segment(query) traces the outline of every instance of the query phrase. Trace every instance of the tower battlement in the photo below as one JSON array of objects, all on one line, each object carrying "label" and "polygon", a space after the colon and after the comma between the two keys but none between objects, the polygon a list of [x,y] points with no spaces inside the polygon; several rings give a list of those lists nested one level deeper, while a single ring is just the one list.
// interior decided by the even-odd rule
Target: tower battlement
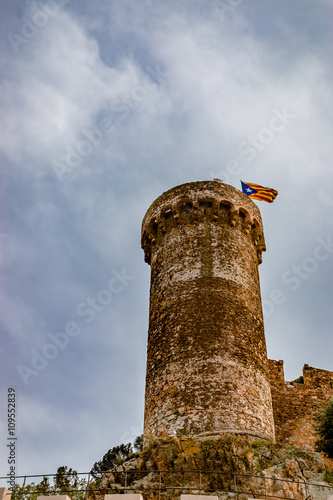
[{"label": "tower battlement", "polygon": [[284,372],[284,364],[283,360],[275,361],[277,360],[268,359],[269,363],[270,381],[273,386],[280,386],[285,384],[289,385],[293,385],[296,387],[304,387],[314,389],[320,388],[331,393],[333,392],[333,372],[312,367],[307,364],[303,365],[302,375],[303,379],[302,382],[291,382],[285,381]]},{"label": "tower battlement", "polygon": [[171,228],[183,224],[194,224],[207,219],[217,225],[229,225],[251,236],[253,243],[256,247],[259,265],[262,261],[262,254],[266,249],[260,212],[257,206],[245,195],[231,186],[225,184],[220,181],[203,181],[183,184],[164,193],[152,203],[143,220],[141,242],[145,255],[145,261],[150,264],[153,248],[161,242],[166,232]]}]

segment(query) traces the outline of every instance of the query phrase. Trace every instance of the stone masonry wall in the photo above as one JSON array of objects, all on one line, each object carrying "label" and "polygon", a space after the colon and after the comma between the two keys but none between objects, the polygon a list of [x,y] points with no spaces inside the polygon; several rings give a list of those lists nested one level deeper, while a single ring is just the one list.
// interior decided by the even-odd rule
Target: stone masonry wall
[{"label": "stone masonry wall", "polygon": [[290,382],[284,382],[283,361],[269,360],[271,388],[275,427],[276,435],[276,439],[279,444],[283,444],[287,443],[313,451],[315,439],[313,425],[314,424],[313,417],[327,405],[330,397],[333,397],[333,372],[313,368],[307,365],[303,366],[303,377],[304,383]]},{"label": "stone masonry wall", "polygon": [[259,209],[249,198],[238,190],[221,182],[205,181],[185,184],[169,190],[158,198],[147,211],[142,226],[142,244],[146,260],[151,266],[150,314],[149,325],[145,405],[144,442],[166,435],[181,437],[213,437],[228,432],[246,434],[274,440],[274,427],[260,292],[258,268],[265,245]]}]

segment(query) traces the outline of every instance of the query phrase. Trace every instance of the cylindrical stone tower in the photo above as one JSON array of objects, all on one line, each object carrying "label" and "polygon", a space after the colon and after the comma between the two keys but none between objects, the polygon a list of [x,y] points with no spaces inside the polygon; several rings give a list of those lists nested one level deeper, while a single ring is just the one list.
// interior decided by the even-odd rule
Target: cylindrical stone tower
[{"label": "cylindrical stone tower", "polygon": [[252,200],[235,188],[218,181],[203,181],[184,184],[167,191],[154,201],[145,215],[142,226],[142,243],[146,262],[151,265],[150,309],[145,404],[144,441],[165,436],[211,438],[230,432],[250,435],[274,441],[274,426],[268,369],[258,269],[265,246],[262,223],[259,209]]}]

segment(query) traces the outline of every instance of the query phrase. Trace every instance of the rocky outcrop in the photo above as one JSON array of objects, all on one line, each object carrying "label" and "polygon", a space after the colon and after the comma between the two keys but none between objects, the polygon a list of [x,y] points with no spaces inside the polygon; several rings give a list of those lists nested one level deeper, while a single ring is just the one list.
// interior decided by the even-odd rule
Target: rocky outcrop
[{"label": "rocky outcrop", "polygon": [[128,461],[109,472],[102,479],[99,492],[90,499],[102,499],[104,494],[124,491],[125,486],[133,492],[141,493],[145,500],[154,500],[158,498],[168,500],[179,498],[182,493],[200,494],[199,492],[218,495],[221,500],[234,499],[236,490],[238,494],[238,500],[246,500],[250,498],[284,498],[298,500],[326,500],[333,491],[333,461],[324,458],[318,453],[291,446],[283,447],[267,443],[261,440],[252,440],[247,437],[228,435],[216,440],[207,441],[164,439],[153,442],[136,458]]}]

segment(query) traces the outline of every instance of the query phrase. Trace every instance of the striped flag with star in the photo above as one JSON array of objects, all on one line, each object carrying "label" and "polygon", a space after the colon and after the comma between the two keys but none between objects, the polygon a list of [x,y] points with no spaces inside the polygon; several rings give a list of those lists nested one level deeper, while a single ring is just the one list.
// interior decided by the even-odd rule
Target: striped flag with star
[{"label": "striped flag with star", "polygon": [[243,193],[244,193],[250,198],[269,202],[269,203],[273,202],[277,195],[278,195],[278,191],[277,191],[273,189],[261,186],[256,184],[250,183],[245,183],[241,180],[242,189]]}]

